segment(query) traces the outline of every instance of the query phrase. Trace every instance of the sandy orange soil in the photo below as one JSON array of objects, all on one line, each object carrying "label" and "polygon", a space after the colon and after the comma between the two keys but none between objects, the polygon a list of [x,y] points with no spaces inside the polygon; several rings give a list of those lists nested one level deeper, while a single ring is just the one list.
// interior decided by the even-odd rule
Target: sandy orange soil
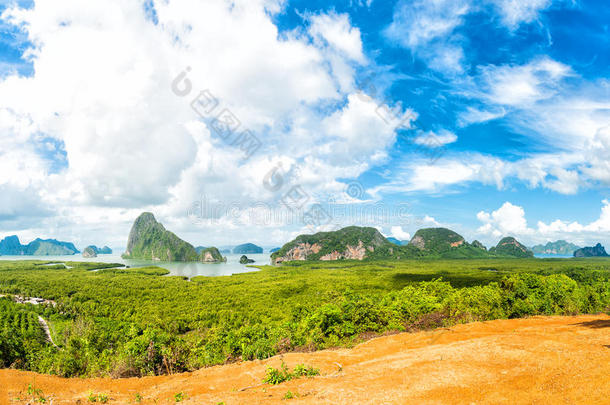
[{"label": "sandy orange soil", "polygon": [[[181,403],[196,404],[267,404],[271,403],[342,404],[610,404],[610,318],[607,314],[569,317],[541,317],[473,323],[428,332],[404,333],[376,338],[350,349],[329,350],[311,353],[292,353],[262,361],[245,362],[208,368],[189,373],[166,376],[123,379],[98,378],[92,379],[68,379],[13,370],[0,370],[0,400],[9,403],[27,403],[24,399],[28,383],[40,389],[52,404],[87,404],[90,391],[109,394],[109,403],[134,404],[137,392],[143,397],[142,404],[175,403],[174,395],[182,391],[187,398]],[[260,385],[267,366],[279,367],[283,359],[289,367],[302,363],[321,369],[320,376],[289,381],[275,386]],[[295,399],[283,399],[289,390]]]}]

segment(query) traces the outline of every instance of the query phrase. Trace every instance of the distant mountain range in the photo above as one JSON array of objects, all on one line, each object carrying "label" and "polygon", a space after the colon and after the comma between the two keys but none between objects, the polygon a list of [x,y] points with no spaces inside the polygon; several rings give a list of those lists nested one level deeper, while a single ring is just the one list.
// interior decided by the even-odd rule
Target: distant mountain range
[{"label": "distant mountain range", "polygon": [[26,245],[21,244],[17,236],[13,235],[5,238],[0,241],[0,255],[35,255],[39,256],[52,255],[56,256],[67,255],[73,255],[81,252],[70,242],[64,242],[53,239],[47,239],[45,240],[38,238]]},{"label": "distant mountain range", "polygon": [[426,257],[433,258],[460,258],[515,257],[522,258],[533,257],[533,253],[514,238],[510,237],[503,238],[497,245],[488,250],[478,240],[470,244],[460,235],[453,231],[445,228],[428,228],[418,230],[408,244],[400,245],[391,242],[374,228],[352,226],[331,232],[322,232],[311,235],[301,235],[286,244],[278,251],[272,253],[271,260],[273,264],[279,264],[285,262],[303,260],[330,260],[353,259],[359,260],[368,259],[402,259]]},{"label": "distant mountain range", "polygon": [[559,255],[571,255],[577,250],[581,248],[574,244],[568,242],[564,240],[559,240],[554,242],[549,242],[544,245],[537,245],[532,247],[532,251],[536,254]]},{"label": "distant mountain range", "polygon": [[398,240],[397,238],[393,237],[387,237],[386,239],[390,242],[395,244],[401,246],[407,245],[409,242],[408,240]]}]

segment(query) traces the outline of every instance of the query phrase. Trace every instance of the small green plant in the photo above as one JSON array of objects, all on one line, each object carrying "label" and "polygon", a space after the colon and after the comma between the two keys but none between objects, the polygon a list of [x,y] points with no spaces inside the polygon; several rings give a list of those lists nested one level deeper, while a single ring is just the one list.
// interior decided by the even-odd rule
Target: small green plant
[{"label": "small green plant", "polygon": [[186,396],[183,392],[179,392],[174,395],[174,398],[176,403],[181,402],[186,398]]},{"label": "small green plant", "polygon": [[284,396],[283,399],[287,400],[292,399],[298,397],[298,394],[292,393],[291,391],[287,391]]},{"label": "small green plant", "polygon": [[269,384],[276,385],[289,380],[293,378],[288,368],[282,360],[281,368],[279,369],[272,367],[268,367],[266,371],[266,376],[262,381]]},{"label": "small green plant", "polygon": [[297,365],[292,372],[288,368],[282,360],[282,363],[280,369],[272,367],[268,367],[267,369],[265,378],[263,380],[264,383],[275,385],[288,381],[294,378],[298,378],[306,376],[309,377],[319,375],[319,370],[312,367],[308,367],[302,364]]},{"label": "small green plant", "polygon": [[308,367],[302,364],[296,365],[293,371],[293,375],[296,377],[309,377],[316,376],[320,374],[319,370],[312,367]]},{"label": "small green plant", "polygon": [[141,403],[143,398],[141,394],[140,393],[136,393],[135,396],[135,402],[137,403]]},{"label": "small green plant", "polygon": [[103,393],[97,393],[97,394],[90,390],[88,398],[88,401],[94,403],[107,403],[109,399],[108,395]]},{"label": "small green plant", "polygon": [[47,399],[44,395],[42,390],[38,388],[37,389],[32,383],[28,384],[27,393],[34,402],[42,403],[46,403]]}]

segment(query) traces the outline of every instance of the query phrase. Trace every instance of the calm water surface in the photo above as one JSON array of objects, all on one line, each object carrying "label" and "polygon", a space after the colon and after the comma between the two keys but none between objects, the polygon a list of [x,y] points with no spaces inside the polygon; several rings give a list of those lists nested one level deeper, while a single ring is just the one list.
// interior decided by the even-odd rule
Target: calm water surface
[{"label": "calm water surface", "polygon": [[[36,260],[66,262],[72,261],[82,262],[118,263],[133,267],[157,266],[169,270],[171,275],[185,276],[190,278],[196,276],[223,276],[240,273],[258,271],[257,268],[248,267],[239,263],[240,254],[222,254],[227,257],[227,263],[203,264],[205,263],[164,262],[124,259],[118,254],[104,255],[99,255],[94,258],[85,258],[80,254],[75,255],[61,256],[0,256],[0,260]],[[248,258],[255,260],[254,265],[266,265],[270,264],[270,253],[264,253],[262,254],[247,254]]]}]

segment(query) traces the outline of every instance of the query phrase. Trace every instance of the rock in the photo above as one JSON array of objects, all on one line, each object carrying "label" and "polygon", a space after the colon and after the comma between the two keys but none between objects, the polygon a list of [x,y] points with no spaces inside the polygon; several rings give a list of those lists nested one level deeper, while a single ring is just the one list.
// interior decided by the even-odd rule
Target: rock
[{"label": "rock", "polygon": [[585,247],[577,250],[573,253],[574,257],[609,257],[603,246],[599,242],[593,247]]},{"label": "rock", "polygon": [[97,257],[97,253],[95,248],[94,250],[94,246],[89,246],[85,248],[82,253],[82,256],[86,258],[90,258]]},{"label": "rock", "polygon": [[256,261],[252,259],[249,259],[246,255],[242,255],[240,258],[239,262],[242,264],[246,264],[253,263]]},{"label": "rock", "polygon": [[173,233],[165,229],[163,225],[157,221],[152,213],[144,212],[135,221],[129,235],[127,247],[125,252],[122,258],[129,259],[137,259],[161,261],[197,261],[201,258],[193,246],[181,239]]},{"label": "rock", "polygon": [[199,256],[201,262],[206,263],[213,263],[226,262],[227,259],[220,254],[219,250],[215,247],[210,247],[202,250]]}]

